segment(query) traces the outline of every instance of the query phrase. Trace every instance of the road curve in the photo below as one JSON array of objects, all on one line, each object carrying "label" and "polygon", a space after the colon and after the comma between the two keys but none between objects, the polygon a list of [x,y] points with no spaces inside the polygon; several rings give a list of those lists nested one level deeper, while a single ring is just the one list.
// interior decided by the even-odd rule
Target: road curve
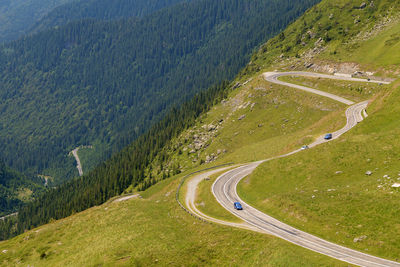
[{"label": "road curve", "polygon": [[273,83],[282,85],[286,86],[305,91],[319,95],[330,98],[334,100],[345,104],[350,105],[354,104],[354,102],[336,95],[325,92],[311,88],[282,81],[277,78],[284,76],[305,76],[309,77],[331,79],[348,81],[359,82],[363,82],[383,84],[390,84],[390,82],[371,80],[356,78],[338,76],[332,75],[309,72],[295,71],[291,72],[267,72],[263,74],[265,80]]},{"label": "road curve", "polygon": [[[335,244],[299,230],[279,221],[268,215],[263,213],[244,202],[238,195],[236,189],[238,183],[245,177],[254,171],[254,169],[262,163],[273,159],[286,157],[301,151],[302,150],[298,149],[289,153],[268,159],[243,165],[227,172],[218,177],[212,187],[212,191],[217,200],[224,208],[250,225],[265,233],[271,234],[303,247],[345,262],[361,266],[400,266],[400,263],[380,258]],[[357,81],[380,83],[387,83],[378,81],[370,81],[359,79],[304,72],[290,72],[282,73],[271,72],[264,73],[264,77],[267,81],[306,91],[333,99],[340,102],[351,106],[346,110],[347,123],[343,128],[333,133],[333,139],[337,138],[349,130],[363,120],[363,113],[366,118],[365,109],[369,101],[354,104],[352,101],[314,89],[279,81],[278,77],[289,75],[296,75],[336,79],[340,80]],[[327,141],[321,136],[314,141],[309,147],[314,147]],[[233,202],[240,201],[243,207],[243,211],[238,211],[233,208]]]},{"label": "road curve", "polygon": [[198,184],[206,178],[217,173],[228,169],[234,167],[232,166],[229,167],[225,167],[217,169],[203,173],[198,174],[192,178],[190,180],[187,184],[187,191],[185,199],[185,204],[187,208],[190,212],[203,219],[212,222],[226,225],[230,226],[250,230],[257,231],[259,229],[245,222],[241,223],[236,223],[228,222],[211,217],[203,213],[197,208],[195,203],[196,195],[196,191]]}]

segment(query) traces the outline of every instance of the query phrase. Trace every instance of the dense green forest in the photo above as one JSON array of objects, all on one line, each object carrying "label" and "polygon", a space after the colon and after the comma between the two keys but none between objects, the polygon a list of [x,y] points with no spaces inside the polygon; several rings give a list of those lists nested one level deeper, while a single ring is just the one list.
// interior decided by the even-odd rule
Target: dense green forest
[{"label": "dense green forest", "polygon": [[135,18],[118,20],[109,22],[87,19],[73,22],[61,27],[43,32],[3,45],[0,49],[0,141],[3,156],[7,165],[31,175],[40,174],[53,176],[56,183],[77,175],[73,158],[68,156],[68,152],[77,146],[98,143],[103,145],[102,160],[130,143],[163,117],[168,109],[188,99],[198,92],[220,81],[232,78],[246,63],[255,47],[284,28],[318,0],[252,0],[199,0],[178,4],[151,14],[141,19]]},{"label": "dense green forest", "polygon": [[3,42],[15,40],[25,35],[35,33],[59,25],[64,25],[75,20],[87,18],[95,18],[101,20],[107,20],[132,17],[142,17],[155,11],[183,1],[190,1],[188,0],[2,0],[0,3],[0,42]]},{"label": "dense green forest", "polygon": [[0,217],[11,213],[16,211],[22,204],[31,200],[40,192],[45,188],[39,184],[43,184],[43,181],[38,177],[26,177],[25,175],[11,169],[6,166],[3,161],[0,160]]},{"label": "dense green forest", "polygon": [[30,29],[30,33],[42,31],[57,26],[64,25],[70,22],[87,18],[91,18],[99,20],[112,20],[133,17],[143,17],[153,12],[180,2],[188,2],[191,0],[112,0],[114,1],[106,0],[80,0],[61,5],[50,12],[39,21]]},{"label": "dense green forest", "polygon": [[36,23],[46,14],[54,8],[61,5],[69,2],[73,0],[0,0],[0,42],[13,40],[18,38],[27,33],[32,26]]},{"label": "dense green forest", "polygon": [[[192,126],[198,116],[209,109],[214,104],[224,99],[229,91],[228,82],[223,82],[219,86],[215,86],[197,95],[191,100],[185,103],[179,108],[172,108],[164,118],[153,126],[147,133],[139,137],[136,141],[88,174],[65,183],[57,188],[50,189],[44,194],[20,209],[17,219],[11,218],[0,222],[0,228],[4,239],[28,229],[46,223],[51,219],[60,219],[93,206],[101,204],[110,198],[120,194],[130,185],[136,186],[140,185],[140,189],[143,190],[152,185],[155,181],[143,182],[146,177],[146,169],[155,157],[171,140],[185,129]],[[16,223],[17,228],[13,227]]]}]

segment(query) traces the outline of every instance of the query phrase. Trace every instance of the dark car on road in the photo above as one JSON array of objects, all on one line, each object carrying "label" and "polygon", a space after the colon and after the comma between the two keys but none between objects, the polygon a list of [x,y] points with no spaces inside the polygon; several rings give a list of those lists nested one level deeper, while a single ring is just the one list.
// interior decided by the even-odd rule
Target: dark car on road
[{"label": "dark car on road", "polygon": [[234,202],[234,208],[237,210],[242,210],[243,209],[241,204],[238,202]]},{"label": "dark car on road", "polygon": [[332,135],[333,134],[329,133],[325,135],[324,138],[325,140],[329,140],[332,139]]}]

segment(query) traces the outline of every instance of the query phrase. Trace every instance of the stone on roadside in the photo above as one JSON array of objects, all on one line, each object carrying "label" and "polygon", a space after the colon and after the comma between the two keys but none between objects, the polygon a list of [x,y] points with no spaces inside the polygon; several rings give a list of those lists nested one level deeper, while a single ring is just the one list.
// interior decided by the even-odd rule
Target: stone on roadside
[{"label": "stone on roadside", "polygon": [[362,241],[368,237],[366,235],[362,235],[362,236],[354,238],[353,241],[354,243]]}]

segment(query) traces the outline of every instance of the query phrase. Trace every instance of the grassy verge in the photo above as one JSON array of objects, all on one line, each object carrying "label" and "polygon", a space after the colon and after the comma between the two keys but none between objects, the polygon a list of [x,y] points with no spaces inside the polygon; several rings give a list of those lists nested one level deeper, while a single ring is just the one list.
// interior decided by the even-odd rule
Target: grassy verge
[{"label": "grassy verge", "polygon": [[175,200],[174,192],[178,183],[177,178],[165,183],[163,187],[153,194],[149,194],[147,199],[133,199],[122,202],[106,204],[49,224],[25,233],[11,240],[0,243],[0,265],[7,266],[139,266],[167,265],[180,266],[295,266],[303,265],[310,266],[345,266],[345,264],[307,250],[270,236],[237,229],[199,222],[180,209]]},{"label": "grassy verge", "polygon": [[[387,97],[376,101],[370,108],[370,116],[362,123],[339,139],[334,141],[286,158],[264,163],[254,173],[239,184],[238,191],[240,196],[246,201],[261,210],[289,224],[337,243],[379,256],[400,260],[400,225],[398,221],[400,214],[400,191],[391,185],[400,182],[400,165],[399,161],[400,141],[394,137],[400,135],[398,124],[400,119],[398,103],[400,95],[396,89]],[[366,171],[371,171],[372,175],[366,175]]]}]

